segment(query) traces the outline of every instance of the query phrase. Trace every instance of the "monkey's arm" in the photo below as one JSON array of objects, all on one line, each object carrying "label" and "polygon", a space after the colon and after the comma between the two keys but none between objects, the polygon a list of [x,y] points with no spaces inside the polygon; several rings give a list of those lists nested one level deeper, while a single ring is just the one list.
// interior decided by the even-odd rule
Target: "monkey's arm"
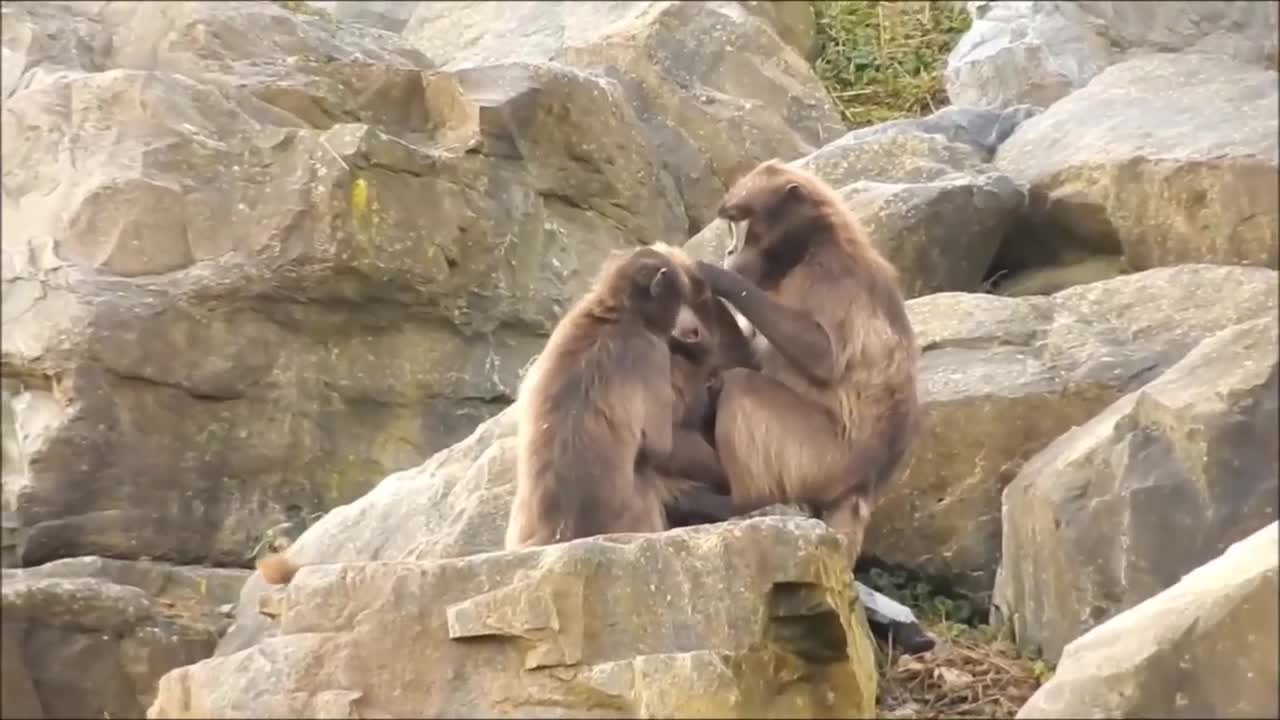
[{"label": "monkey's arm", "polygon": [[716,452],[698,432],[678,427],[673,430],[671,451],[667,455],[656,460],[654,465],[664,474],[689,479],[694,482],[728,490],[728,483]]},{"label": "monkey's arm", "polygon": [[717,298],[714,302],[714,330],[719,340],[719,355],[718,360],[724,368],[745,367],[759,370],[759,364],[749,341],[744,334],[736,319],[724,302]]},{"label": "monkey's arm", "polygon": [[699,260],[696,269],[707,281],[713,292],[730,303],[790,362],[818,383],[828,384],[834,381],[836,370],[836,358],[830,337],[824,327],[809,313],[776,303],[762,290],[734,272]]},{"label": "monkey's arm", "polygon": [[641,452],[651,458],[662,458],[670,454],[673,444],[673,428],[672,421],[674,398],[669,382],[671,370],[668,350],[664,345],[660,345],[661,354],[645,363],[647,367],[641,369],[640,378],[662,378],[661,386],[654,388],[642,383],[636,386],[636,401],[642,404],[644,411],[643,425],[641,436]]}]

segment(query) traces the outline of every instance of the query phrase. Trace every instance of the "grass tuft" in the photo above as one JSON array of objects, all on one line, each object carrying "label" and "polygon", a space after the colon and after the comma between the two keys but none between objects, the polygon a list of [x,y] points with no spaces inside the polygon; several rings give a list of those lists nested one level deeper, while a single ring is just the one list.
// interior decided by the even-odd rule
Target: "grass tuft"
[{"label": "grass tuft", "polygon": [[816,72],[839,107],[846,122],[856,128],[896,119],[927,115],[949,104],[943,85],[942,73],[949,53],[961,34],[969,28],[970,18],[962,4],[942,1],[842,1],[821,0],[814,3],[821,53],[815,64]]}]

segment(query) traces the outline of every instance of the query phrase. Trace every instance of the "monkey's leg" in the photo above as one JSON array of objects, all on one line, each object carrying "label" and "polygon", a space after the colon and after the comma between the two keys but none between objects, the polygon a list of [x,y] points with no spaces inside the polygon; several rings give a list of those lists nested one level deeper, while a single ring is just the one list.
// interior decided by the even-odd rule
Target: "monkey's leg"
[{"label": "monkey's leg", "polygon": [[669,527],[675,527],[722,522],[730,519],[736,515],[733,500],[729,495],[715,492],[701,483],[684,479],[664,476],[661,480],[664,486],[660,492],[667,498],[663,503]]},{"label": "monkey's leg", "polygon": [[856,489],[850,491],[846,496],[823,508],[821,514],[821,519],[845,539],[849,553],[850,569],[854,568],[860,555],[864,536],[871,517],[871,501],[862,493]]},{"label": "monkey's leg", "polygon": [[776,502],[798,502],[825,506],[857,482],[850,463],[853,451],[849,443],[841,438],[828,410],[772,378],[747,369],[733,369],[724,373],[717,406],[715,445],[739,512],[745,513]]},{"label": "monkey's leg", "polygon": [[678,427],[673,430],[672,450],[668,455],[655,462],[655,466],[662,474],[683,478],[710,486],[727,490],[728,483],[716,452],[701,434],[694,430]]}]

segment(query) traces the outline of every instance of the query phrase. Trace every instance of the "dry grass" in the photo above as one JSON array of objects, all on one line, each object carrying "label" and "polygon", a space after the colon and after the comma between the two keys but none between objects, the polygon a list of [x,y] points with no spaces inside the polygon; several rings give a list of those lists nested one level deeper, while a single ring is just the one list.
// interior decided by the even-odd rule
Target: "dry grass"
[{"label": "dry grass", "polygon": [[882,667],[878,702],[880,718],[1011,718],[1049,675],[1044,664],[1021,657],[1014,646],[1006,640],[993,637],[988,629],[945,623],[929,624],[929,630],[938,638],[938,646],[930,653],[916,657],[890,652]]},{"label": "dry grass", "polygon": [[942,78],[947,56],[959,37],[970,26],[970,18],[960,3],[933,1],[905,1],[883,2],[871,1],[814,1],[821,50],[814,69],[840,108],[847,123],[854,128],[900,118],[926,115],[948,104]]}]

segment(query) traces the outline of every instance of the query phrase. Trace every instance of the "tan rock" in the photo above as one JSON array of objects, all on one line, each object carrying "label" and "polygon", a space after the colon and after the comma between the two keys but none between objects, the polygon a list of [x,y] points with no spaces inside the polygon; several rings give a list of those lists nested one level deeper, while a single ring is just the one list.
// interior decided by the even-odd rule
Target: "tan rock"
[{"label": "tan rock", "polygon": [[1084,424],[1114,401],[1158,376],[1205,338],[1232,325],[1277,313],[1277,272],[1268,269],[1218,266],[1182,266],[1153,270],[1072,288],[1048,297],[1005,298],[991,295],[942,293],[911,300],[907,306],[921,346],[921,394],[925,409],[924,425],[903,476],[888,487],[873,516],[863,553],[932,574],[982,598],[990,592],[1001,551],[1001,493],[1026,461],[1072,427]]},{"label": "tan rock", "polygon": [[1280,341],[1275,316],[1231,327],[1206,339],[1159,378],[1119,400],[1086,423],[1064,434],[1028,461],[1003,495],[1003,542],[994,603],[1024,650],[1039,652],[1054,662],[1069,642],[1097,624],[1173,585],[1186,573],[1219,555],[1225,548],[1277,519],[1280,466],[1276,439],[1280,434],[1276,397]]},{"label": "tan rock", "polygon": [[514,553],[500,552],[426,563],[398,562],[332,564],[304,568],[281,593],[280,634],[248,649],[181,668],[164,677],[148,717],[276,716],[379,717],[420,716],[597,717],[867,717],[874,713],[875,659],[840,540],[818,520],[763,518],[654,534],[607,536]]},{"label": "tan rock", "polygon": [[1069,644],[1053,677],[1031,697],[1018,714],[1017,718],[1115,718],[1119,717],[1220,718],[1276,717],[1280,712],[1280,688],[1275,681],[1280,671],[1280,638],[1277,567],[1280,562],[1276,522],[1231,545],[1218,557],[1186,575],[1173,586],[1096,627]]},{"label": "tan rock", "polygon": [[[23,564],[87,554],[229,564],[244,563],[256,536],[291,502],[318,511],[355,499],[379,480],[460,439],[510,400],[523,367],[566,304],[581,292],[608,251],[683,235],[688,221],[659,153],[615,82],[555,64],[505,64],[440,73],[396,35],[271,3],[138,3],[6,4],[4,48],[25,54],[3,117],[3,362],[6,437],[3,506],[18,519]],[[64,31],[80,39],[53,42]]]},{"label": "tan rock", "polygon": [[737,2],[539,2],[461,2],[420,4],[403,34],[436,63],[451,68],[517,61],[562,63],[616,80],[661,153],[664,170],[675,180],[687,213],[689,233],[712,221],[715,208],[729,184],[759,162],[773,157],[796,158],[838,137],[846,130],[836,108],[803,56],[791,46],[810,32],[795,23],[796,9],[749,7]]},{"label": "tan rock", "polygon": [[[1263,69],[1208,55],[1152,55],[1113,65],[1077,91],[1021,125],[997,151],[995,166],[1029,187],[1028,227],[1018,229],[1006,244],[1002,267],[1020,268],[1053,262],[1073,251],[1121,254],[1135,270],[1184,263],[1251,264],[1276,268],[1280,262],[1280,120],[1277,113],[1280,81],[1275,69]],[[1217,108],[1232,107],[1232,121],[1226,123]]]}]

